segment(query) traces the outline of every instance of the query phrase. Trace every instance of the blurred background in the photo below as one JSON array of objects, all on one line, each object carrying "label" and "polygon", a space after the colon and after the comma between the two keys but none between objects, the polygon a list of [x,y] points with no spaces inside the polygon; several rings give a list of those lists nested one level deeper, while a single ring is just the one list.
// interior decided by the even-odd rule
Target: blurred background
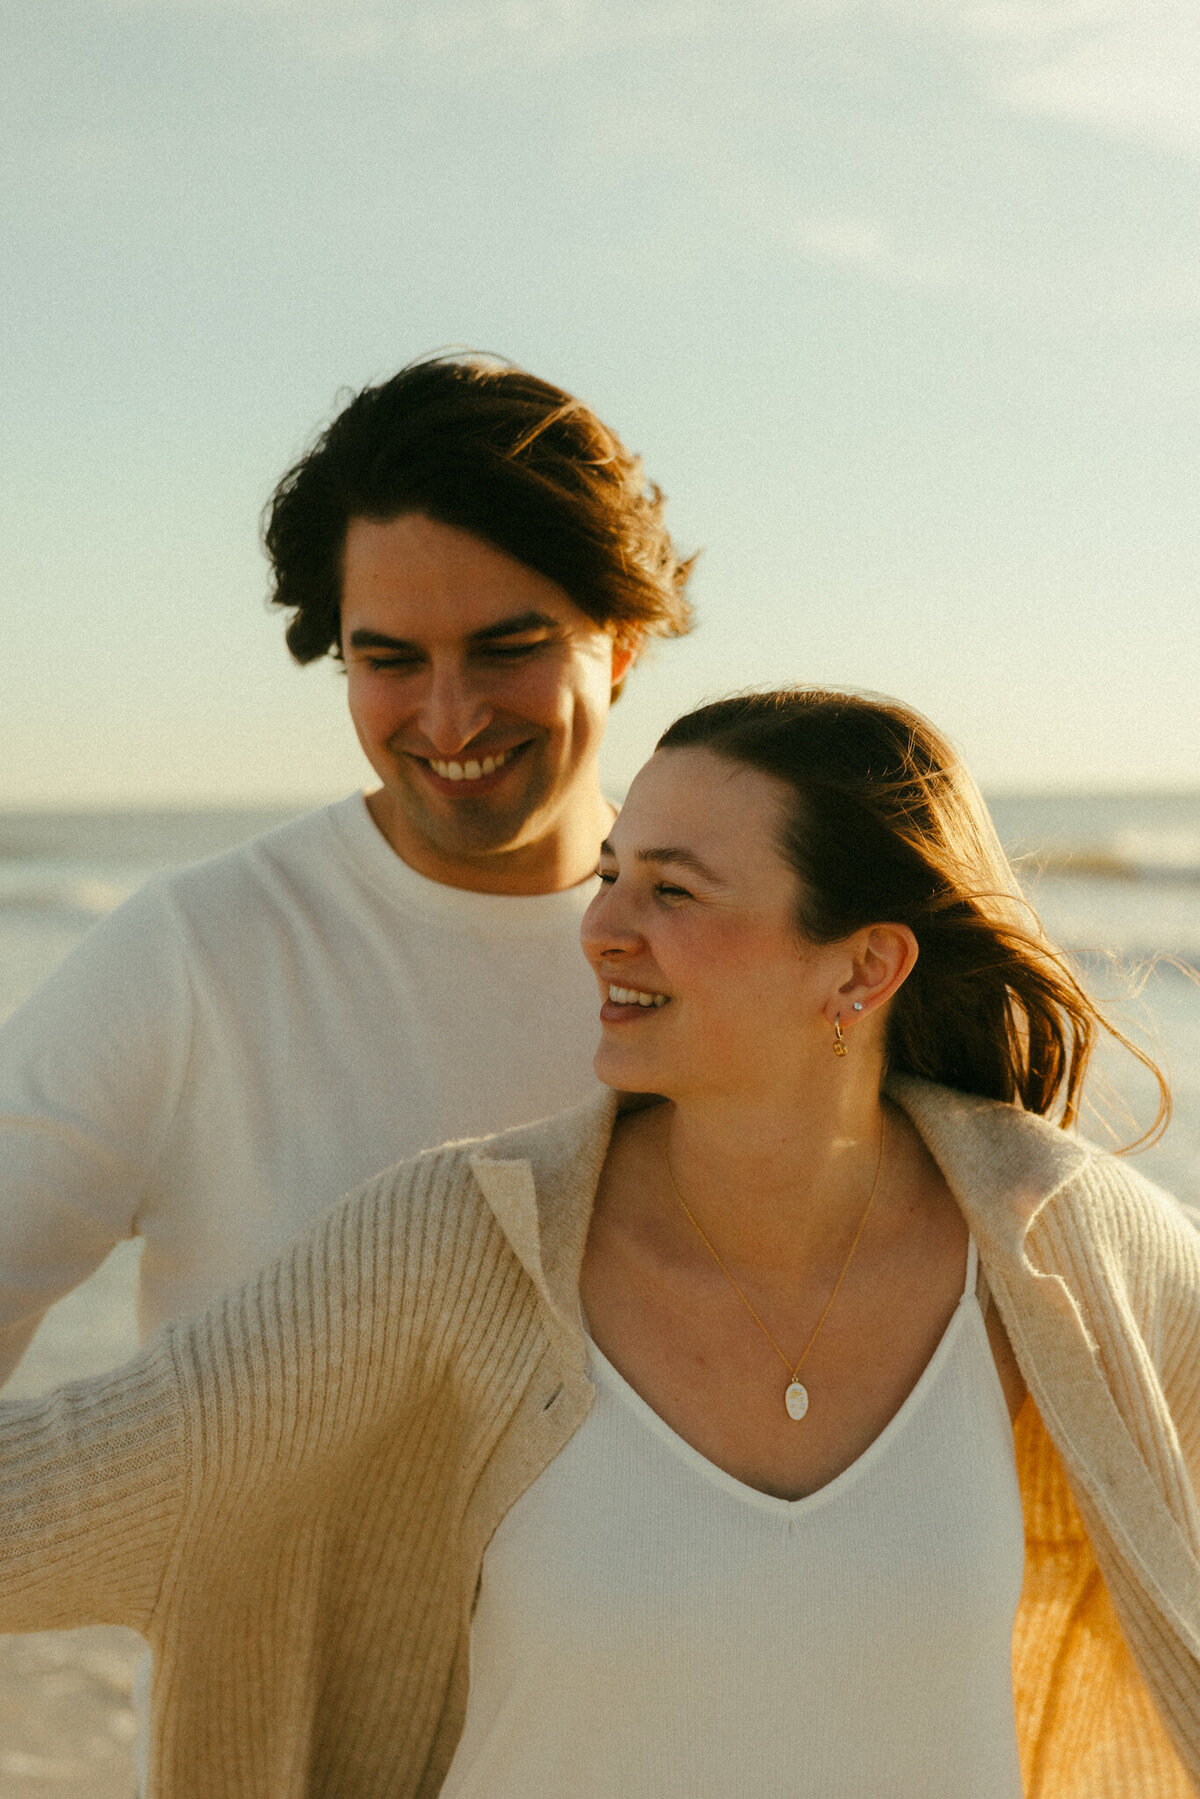
[{"label": "blurred background", "polygon": [[[699,550],[696,636],[648,657],[615,712],[607,748],[608,791],[618,795],[666,722],[699,699],[746,683],[821,680],[885,690],[919,706],[959,742],[1047,921],[1174,1077],[1177,1119],[1144,1168],[1200,1203],[1200,876],[1200,561],[1195,520],[1200,454],[1200,13],[1180,0],[455,0],[48,0],[0,11],[4,372],[0,406],[0,575],[7,653],[0,665],[0,1015],[19,1003],[90,924],[155,870],[188,861],[367,780],[333,667],[294,668],[268,606],[256,521],[273,483],[353,389],[436,347],[467,345],[506,354],[584,396],[644,457],[682,545]],[[128,1793],[130,1638],[0,1641],[0,1795]],[[9,1392],[22,1394],[121,1357],[131,1343],[132,1246],[51,1315]],[[1146,1121],[1151,1096],[1120,1056],[1105,1056],[1095,1098],[1124,1130],[1104,1080]]]}]

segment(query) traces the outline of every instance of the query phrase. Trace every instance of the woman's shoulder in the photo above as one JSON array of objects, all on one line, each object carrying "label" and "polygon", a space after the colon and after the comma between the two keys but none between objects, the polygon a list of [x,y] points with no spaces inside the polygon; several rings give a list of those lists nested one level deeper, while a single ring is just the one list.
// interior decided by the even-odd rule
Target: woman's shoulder
[{"label": "woman's shoulder", "polygon": [[1200,1290],[1200,1221],[1188,1208],[1141,1172],[1129,1157],[1097,1144],[1078,1132],[1010,1103],[965,1093],[912,1077],[899,1077],[888,1088],[918,1128],[967,1213],[980,1208],[994,1219],[1007,1214],[1024,1232],[1056,1225],[1081,1230],[1094,1247],[1102,1241],[1121,1261],[1150,1255],[1170,1257]]}]

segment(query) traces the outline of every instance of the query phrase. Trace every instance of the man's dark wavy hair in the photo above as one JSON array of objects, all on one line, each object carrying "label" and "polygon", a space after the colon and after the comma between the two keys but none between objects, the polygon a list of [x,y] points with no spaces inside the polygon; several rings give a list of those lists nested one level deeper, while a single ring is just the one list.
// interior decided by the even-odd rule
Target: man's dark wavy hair
[{"label": "man's dark wavy hair", "polygon": [[641,464],[589,408],[563,390],[509,363],[472,353],[428,357],[411,363],[388,381],[360,391],[280,481],[263,515],[263,541],[273,569],[272,601],[292,612],[285,639],[298,663],[341,654],[340,621],[342,556],[348,524],[357,517],[383,521],[416,512],[481,538],[560,585],[581,611],[625,645],[649,635],[679,636],[691,627],[691,608],[684,592],[693,561],[678,558],[663,521],[664,495],[644,477]]}]

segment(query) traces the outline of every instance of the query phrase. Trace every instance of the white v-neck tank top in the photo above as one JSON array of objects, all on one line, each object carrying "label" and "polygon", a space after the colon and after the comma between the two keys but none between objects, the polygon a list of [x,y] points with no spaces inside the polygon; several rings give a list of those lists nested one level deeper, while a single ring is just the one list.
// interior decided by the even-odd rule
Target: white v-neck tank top
[{"label": "white v-neck tank top", "polygon": [[465,1727],[442,1799],[1017,1799],[1021,1792],[1011,1670],[1012,1630],[1023,1577],[1024,1537],[1011,1425],[976,1293],[976,1250],[971,1242],[965,1292],[931,1360],[901,1409],[863,1455],[821,1490],[794,1502],[763,1494],[717,1468],[670,1429],[591,1345],[596,1402],[578,1432],[506,1515],[486,1552],[471,1638],[471,1682]]}]

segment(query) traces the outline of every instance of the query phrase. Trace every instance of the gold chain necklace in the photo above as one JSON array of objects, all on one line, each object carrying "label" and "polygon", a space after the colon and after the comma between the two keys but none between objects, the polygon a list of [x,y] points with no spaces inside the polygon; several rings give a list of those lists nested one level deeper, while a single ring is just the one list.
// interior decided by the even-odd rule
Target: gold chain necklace
[{"label": "gold chain necklace", "polygon": [[784,1405],[789,1417],[797,1421],[803,1419],[809,1407],[809,1394],[797,1377],[836,1298],[857,1248],[876,1195],[883,1161],[884,1141],[884,1118],[881,1111],[879,1145],[873,1182],[865,1207],[837,1280],[798,1361],[793,1364],[788,1358],[688,1206],[679,1189],[672,1170],[668,1145],[664,1143],[665,1164],[671,1187],[683,1211],[726,1279],[779,1357],[790,1377],[784,1396]]}]

